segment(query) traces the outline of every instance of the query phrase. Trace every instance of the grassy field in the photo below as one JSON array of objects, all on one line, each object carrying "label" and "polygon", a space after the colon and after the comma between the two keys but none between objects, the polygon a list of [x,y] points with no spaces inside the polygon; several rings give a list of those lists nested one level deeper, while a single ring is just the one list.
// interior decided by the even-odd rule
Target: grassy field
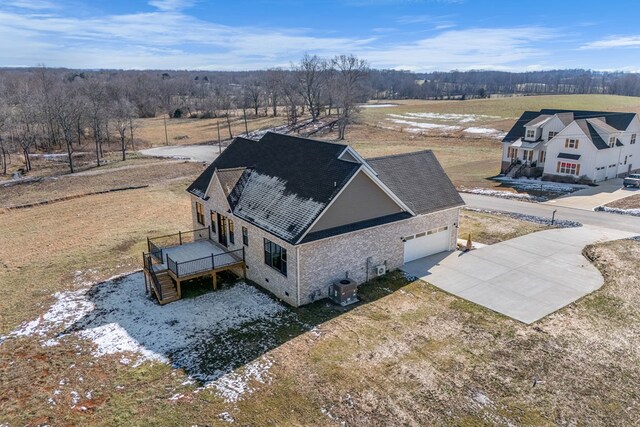
[{"label": "grassy field", "polygon": [[459,238],[466,239],[471,234],[473,241],[485,244],[492,244],[522,236],[534,232],[548,229],[551,227],[522,220],[511,218],[507,216],[467,210],[463,209],[460,214],[459,233]]},{"label": "grassy field", "polygon": [[[406,120],[438,125],[495,129],[504,132],[508,131],[523,111],[545,108],[564,108],[640,112],[640,98],[602,95],[576,95],[572,96],[536,96],[454,101],[435,101],[413,100],[391,101],[398,106],[377,108],[366,108],[362,110],[359,124],[350,127],[347,132],[347,141],[366,157],[371,157],[427,149],[432,149],[457,187],[472,188],[476,187],[493,188],[500,186],[497,182],[486,180],[500,172],[502,148],[499,137],[489,137],[474,133],[468,133],[463,130],[437,129],[427,129],[416,132],[407,131],[412,125],[394,123],[390,115],[404,116]],[[426,119],[406,117],[408,114],[431,114]],[[499,189],[508,191],[508,187]]]},{"label": "grassy field", "polygon": [[[184,371],[159,362],[123,363],[123,355],[94,356],[92,343],[71,335],[55,347],[42,345],[61,331],[55,328],[46,334],[0,340],[0,425],[31,425],[226,425],[230,418],[238,425],[445,425],[458,426],[499,425],[561,425],[628,426],[640,419],[640,355],[635,338],[640,335],[639,241],[619,241],[590,247],[585,251],[606,277],[603,288],[529,327],[395,273],[362,288],[363,304],[347,312],[329,310],[321,304],[290,311],[293,320],[260,335],[276,337],[266,352],[251,346],[251,337],[239,329],[222,344],[256,362],[269,362],[262,379],[249,382],[251,390],[237,401],[228,401],[214,388],[190,382]],[[154,159],[133,159],[76,175],[0,189],[0,336],[8,334],[23,322],[43,317],[59,292],[80,290],[113,276],[139,269],[146,236],[191,228],[189,200],[184,189],[200,172],[203,165]],[[470,186],[490,173],[497,139],[465,138],[464,145],[451,138],[401,133],[362,122],[347,131],[348,141],[367,156],[432,148],[457,183]],[[541,226],[487,214],[463,212],[459,235],[471,232],[475,241],[491,243],[538,230]],[[78,196],[72,199],[26,209],[5,209],[10,206],[66,196]],[[88,196],[82,194],[114,187],[148,184],[148,188]],[[518,98],[517,102],[539,102],[537,109],[554,100]],[[425,110],[431,102],[402,102]],[[234,374],[251,371],[251,364],[238,367]],[[576,96],[574,107],[585,100]],[[487,107],[485,114],[498,116]]]},{"label": "grassy field", "polygon": [[[296,311],[294,322],[278,326],[276,345],[260,357],[247,342],[246,334],[231,335],[225,343],[270,363],[265,379],[249,383],[253,391],[234,402],[227,401],[213,388],[202,389],[188,381],[185,373],[162,363],[122,364],[120,355],[95,357],[90,342],[71,337],[53,348],[41,344],[49,335],[9,339],[0,345],[0,422],[10,425],[182,425],[186,424],[215,425],[230,417],[239,425],[356,425],[546,425],[553,424],[630,425],[638,416],[639,397],[634,387],[640,380],[640,356],[630,337],[639,335],[640,291],[638,285],[640,242],[620,241],[587,249],[606,278],[606,287],[534,325],[525,326],[444,293],[420,281],[410,282],[398,273],[363,287],[364,304],[348,312],[333,312],[318,305]],[[79,289],[110,276],[139,268],[145,236],[190,227],[189,205],[184,188],[202,166],[171,162],[153,165],[155,184],[145,189],[83,197],[34,208],[4,211],[0,216],[3,227],[0,278],[2,292],[0,333],[6,334],[23,321],[39,318],[53,301],[53,292]],[[521,222],[477,213],[464,213],[460,230],[495,239],[507,238],[524,229]],[[60,181],[72,193],[102,186],[92,174]],[[124,169],[132,184],[150,175],[149,166],[143,163],[137,168]],[[49,190],[47,181],[32,186],[27,193],[37,200]],[[16,192],[11,200],[26,201]],[[252,364],[237,369],[241,373]]]},{"label": "grassy field", "polygon": [[608,207],[623,209],[640,209],[640,194],[636,194],[622,199],[617,200],[606,205]]}]

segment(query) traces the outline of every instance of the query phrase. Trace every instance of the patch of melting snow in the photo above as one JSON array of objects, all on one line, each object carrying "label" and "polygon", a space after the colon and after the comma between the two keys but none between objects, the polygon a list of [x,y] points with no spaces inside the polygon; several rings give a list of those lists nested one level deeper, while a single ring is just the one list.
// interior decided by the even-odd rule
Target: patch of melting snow
[{"label": "patch of melting snow", "polygon": [[480,209],[465,207],[464,210],[506,216],[511,218],[535,223],[543,225],[553,225],[559,228],[571,228],[580,227],[583,225],[576,221],[556,219],[552,222],[551,218],[509,212]]},{"label": "patch of melting snow", "polygon": [[214,381],[204,388],[215,388],[220,396],[228,403],[235,403],[245,394],[250,394],[255,391],[251,384],[253,382],[257,382],[261,384],[267,384],[271,382],[269,371],[273,363],[268,358],[264,357],[248,364],[236,371],[227,374]]},{"label": "patch of melting snow", "polygon": [[[410,126],[409,131],[420,131],[425,129],[430,130],[435,129],[445,131],[456,131],[462,129],[460,126],[430,123],[412,121],[401,118],[389,118],[390,121],[397,124],[402,124]],[[392,116],[397,116],[395,115],[389,115]],[[402,115],[398,117],[403,117]]]},{"label": "patch of melting snow", "polygon": [[509,185],[515,188],[531,190],[536,190],[554,193],[565,194],[580,190],[590,186],[583,184],[560,183],[549,181],[542,181],[540,178],[532,179],[524,177],[516,178],[512,178],[504,176],[493,177],[492,180],[501,182]]},{"label": "patch of melting snow", "polygon": [[604,206],[599,206],[595,208],[594,207],[594,211],[599,211],[623,215],[640,216],[640,209],[629,209],[615,208]]},{"label": "patch of melting snow", "polygon": [[396,107],[399,105],[397,104],[361,104],[357,107],[364,108],[385,108]]},{"label": "patch of melting snow", "polygon": [[411,117],[416,118],[438,120],[455,122],[462,123],[469,123],[484,120],[500,119],[502,117],[497,116],[474,114],[439,113],[425,112],[423,113],[405,113],[404,117]]},{"label": "patch of melting snow", "polygon": [[232,423],[235,421],[233,417],[227,412],[223,412],[219,414],[218,413],[218,418],[223,421],[227,422]]},{"label": "patch of melting snow", "polygon": [[479,127],[471,127],[464,129],[464,132],[473,134],[477,134],[494,137],[500,139],[504,138],[506,135],[506,133],[496,129]]},{"label": "patch of melting snow", "polygon": [[460,192],[467,193],[483,195],[501,198],[506,199],[513,199],[527,201],[537,202],[549,200],[545,197],[539,196],[534,196],[527,194],[515,193],[506,191],[494,190],[482,188],[474,188],[470,189],[462,187]]},{"label": "patch of melting snow", "polygon": [[[277,315],[286,311],[285,307],[257,289],[243,283],[195,298],[180,300],[165,306],[160,306],[144,294],[143,273],[139,272],[104,282],[89,289],[55,293],[56,302],[39,318],[25,323],[9,334],[8,338],[27,336],[42,336],[41,345],[50,345],[54,335],[56,341],[62,341],[68,334],[87,339],[96,346],[92,354],[97,357],[113,354],[123,353],[121,362],[139,364],[145,361],[157,361],[171,364],[175,367],[183,368],[194,378],[205,382],[220,379],[221,389],[225,383],[228,389],[237,388],[236,394],[241,396],[243,380],[267,381],[266,372],[270,366],[270,362],[256,362],[247,366],[243,374],[232,373],[222,376],[233,368],[232,363],[212,373],[203,372],[202,360],[210,354],[211,349],[206,346],[207,338],[213,334],[224,336],[225,332],[258,321],[275,319]],[[59,385],[66,384],[64,378]]]}]

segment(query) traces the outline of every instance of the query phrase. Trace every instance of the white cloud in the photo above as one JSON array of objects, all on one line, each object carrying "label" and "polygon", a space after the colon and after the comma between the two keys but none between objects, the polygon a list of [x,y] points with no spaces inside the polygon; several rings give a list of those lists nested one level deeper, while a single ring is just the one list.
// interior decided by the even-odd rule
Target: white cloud
[{"label": "white cloud", "polygon": [[599,40],[588,43],[580,47],[581,50],[594,49],[624,48],[636,48],[640,47],[640,35],[638,36],[613,36],[609,37]]},{"label": "white cloud", "polygon": [[[382,43],[372,30],[371,36],[356,37],[323,35],[312,29],[293,28],[237,27],[208,22],[186,13],[184,9],[194,4],[196,0],[152,0],[148,3],[157,9],[152,11],[124,14],[75,17],[64,10],[32,11],[20,11],[0,5],[0,38],[13,41],[0,47],[0,66],[33,66],[37,64],[75,68],[190,69],[254,69],[287,64],[298,59],[306,52],[327,56],[345,53],[354,53],[368,60],[372,66],[420,71],[460,69],[523,69],[530,64],[540,64],[547,52],[540,47],[540,43],[559,36],[554,30],[542,27],[486,28],[442,31],[431,37],[405,43]],[[434,17],[438,24],[446,24],[441,17]]]},{"label": "white cloud", "polygon": [[150,5],[164,11],[173,11],[186,9],[194,6],[197,0],[150,0],[148,5]]},{"label": "white cloud", "polygon": [[58,7],[51,1],[45,0],[12,0],[8,6],[11,6],[15,8],[34,10],[41,10],[54,9]]},{"label": "white cloud", "polygon": [[541,27],[519,27],[515,28],[482,28],[446,31],[432,37],[405,44],[394,45],[358,52],[376,66],[394,68],[401,68],[396,64],[406,64],[404,69],[419,70],[440,70],[499,69],[504,70],[524,67],[536,58],[547,56],[547,52],[539,47],[540,43],[558,36],[554,30]]}]

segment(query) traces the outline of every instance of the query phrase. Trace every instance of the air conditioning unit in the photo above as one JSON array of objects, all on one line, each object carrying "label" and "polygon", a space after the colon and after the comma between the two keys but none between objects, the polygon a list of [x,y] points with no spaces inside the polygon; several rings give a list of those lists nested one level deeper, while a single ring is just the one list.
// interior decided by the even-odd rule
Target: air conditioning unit
[{"label": "air conditioning unit", "polygon": [[375,267],[376,271],[376,275],[378,276],[382,276],[382,275],[386,274],[386,265],[382,264],[384,265],[379,265]]},{"label": "air conditioning unit", "polygon": [[332,301],[343,306],[349,305],[358,301],[357,292],[357,283],[352,280],[345,278],[337,281],[332,284],[329,289],[329,296]]}]

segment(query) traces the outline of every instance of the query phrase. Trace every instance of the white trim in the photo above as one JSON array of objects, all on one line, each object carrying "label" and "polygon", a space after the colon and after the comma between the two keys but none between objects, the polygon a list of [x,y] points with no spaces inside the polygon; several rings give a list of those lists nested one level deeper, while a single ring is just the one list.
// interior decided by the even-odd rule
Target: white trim
[{"label": "white trim", "polygon": [[307,245],[312,245],[318,242],[334,238],[342,237],[351,234],[373,229],[399,223],[421,217],[432,215],[438,213],[445,212],[456,209],[458,210],[458,220],[455,224],[459,226],[459,211],[465,206],[456,206],[458,207],[449,208],[436,211],[424,214],[414,216],[404,219],[387,223],[364,228],[357,230],[347,232],[319,239],[304,243],[296,243],[296,247],[301,247]]},{"label": "white trim", "polygon": [[297,305],[295,306],[299,307],[300,305],[300,250],[300,246],[296,245],[297,246],[294,246],[296,250],[296,280],[297,296],[296,301]]},{"label": "white trim", "polygon": [[214,177],[217,177],[217,168],[215,168],[208,185],[204,194],[205,197],[201,197],[203,200],[208,195],[211,188],[212,183],[214,179]]},{"label": "white trim", "polygon": [[366,168],[370,171],[377,176],[377,174],[373,168],[367,163],[365,159],[361,157],[359,153],[355,150],[349,146],[346,147],[346,148],[340,156],[341,156],[347,151],[362,164]]}]

